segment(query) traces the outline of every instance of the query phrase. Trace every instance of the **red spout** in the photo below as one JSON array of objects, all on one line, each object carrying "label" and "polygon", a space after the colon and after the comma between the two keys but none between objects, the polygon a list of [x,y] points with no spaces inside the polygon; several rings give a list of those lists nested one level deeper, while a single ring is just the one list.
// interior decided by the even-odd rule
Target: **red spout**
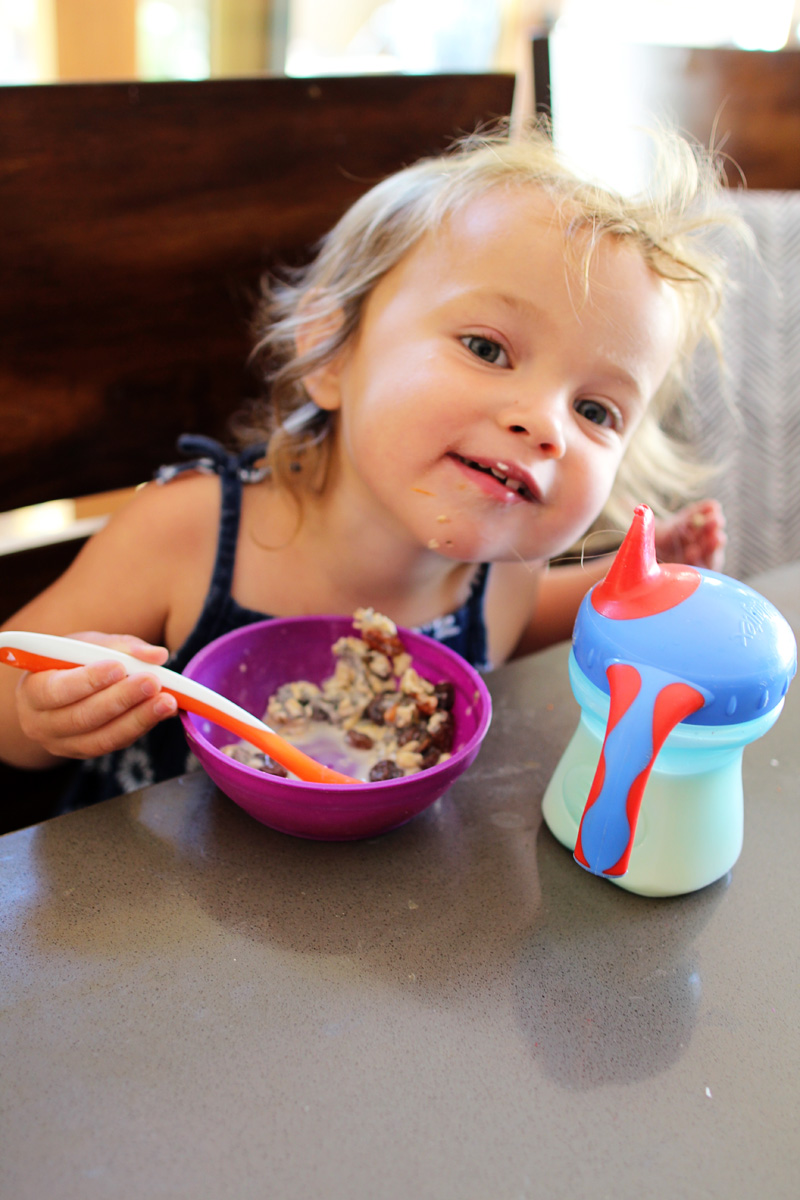
[{"label": "red spout", "polygon": [[606,577],[591,593],[591,601],[594,608],[604,616],[616,620],[632,619],[654,615],[675,607],[690,596],[700,584],[702,577],[693,567],[676,564],[660,564],[655,560],[654,519],[651,509],[646,504],[635,507],[632,523]]}]

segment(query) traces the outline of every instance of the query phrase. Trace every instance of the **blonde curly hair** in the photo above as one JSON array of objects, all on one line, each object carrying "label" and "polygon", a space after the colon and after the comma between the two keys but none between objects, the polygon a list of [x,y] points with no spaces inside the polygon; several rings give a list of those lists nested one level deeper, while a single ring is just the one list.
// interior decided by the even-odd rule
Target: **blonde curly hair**
[{"label": "blonde curly hair", "polygon": [[[358,199],[322,241],[314,259],[305,267],[267,282],[256,316],[254,355],[270,388],[266,399],[257,402],[237,431],[243,443],[269,438],[267,461],[274,479],[298,494],[322,478],[337,415],[319,409],[309,400],[303,378],[335,358],[358,328],[363,306],[377,283],[427,234],[436,230],[451,214],[494,188],[534,186],[544,191],[562,217],[566,245],[587,284],[592,256],[601,238],[614,237],[635,246],[649,267],[675,290],[680,314],[680,336],[676,357],[627,450],[603,517],[626,528],[632,507],[644,501],[662,513],[696,491],[709,472],[693,458],[679,430],[688,367],[697,346],[705,337],[718,346],[716,319],[726,281],[721,256],[707,235],[722,226],[738,224],[724,197],[720,171],[711,156],[675,132],[663,130],[652,135],[656,152],[652,189],[631,199],[585,179],[562,160],[545,126],[538,121],[519,131],[503,123],[458,140],[442,155],[421,160],[381,181]],[[297,339],[310,327],[329,331],[306,354],[297,354]]]}]

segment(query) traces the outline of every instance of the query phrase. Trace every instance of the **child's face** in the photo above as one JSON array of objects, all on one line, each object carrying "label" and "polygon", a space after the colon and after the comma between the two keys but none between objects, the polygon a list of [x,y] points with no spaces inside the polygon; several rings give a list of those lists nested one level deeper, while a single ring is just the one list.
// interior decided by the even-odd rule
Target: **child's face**
[{"label": "child's face", "polygon": [[309,390],[322,406],[341,410],[334,456],[336,487],[347,489],[368,520],[380,519],[401,536],[461,561],[544,559],[564,550],[592,523],[606,501],[624,451],[677,351],[678,322],[673,292],[650,271],[637,251],[606,237],[593,255],[587,297],[583,280],[566,263],[563,234],[550,201],[536,188],[491,192],[455,214],[438,234],[426,236],[376,287],[366,303],[359,330],[321,382],[309,380]]}]

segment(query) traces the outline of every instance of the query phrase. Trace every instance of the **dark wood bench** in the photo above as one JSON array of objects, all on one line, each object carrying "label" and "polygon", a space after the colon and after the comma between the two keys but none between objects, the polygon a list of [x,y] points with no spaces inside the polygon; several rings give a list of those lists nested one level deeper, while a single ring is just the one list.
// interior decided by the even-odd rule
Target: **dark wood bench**
[{"label": "dark wood bench", "polygon": [[[513,77],[471,74],[310,79],[267,78],[171,83],[62,85],[0,88],[0,414],[0,512],[49,500],[78,497],[134,486],[175,455],[176,438],[184,431],[224,437],[229,419],[258,386],[247,370],[252,309],[261,274],[276,263],[296,263],[359,195],[391,171],[445,147],[454,136],[512,111]],[[70,537],[0,558],[0,619],[4,620],[65,569],[80,541]]]}]

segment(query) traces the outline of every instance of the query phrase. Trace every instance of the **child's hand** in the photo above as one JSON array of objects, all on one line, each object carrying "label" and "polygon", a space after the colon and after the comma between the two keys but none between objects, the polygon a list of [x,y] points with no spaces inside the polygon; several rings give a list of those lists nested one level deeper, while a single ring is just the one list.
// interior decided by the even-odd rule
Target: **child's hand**
[{"label": "child's hand", "polygon": [[34,672],[24,675],[16,687],[16,702],[20,726],[25,736],[54,756],[81,759],[92,758],[127,746],[160,721],[176,712],[177,706],[173,696],[161,692],[159,681],[146,671],[146,663],[162,665],[168,656],[167,650],[130,636],[84,632],[71,636],[130,654],[142,660],[143,673],[128,677],[123,666],[114,660],[69,669]]},{"label": "child's hand", "polygon": [[657,561],[684,563],[718,571],[722,570],[726,543],[725,518],[718,500],[708,499],[688,505],[667,519],[655,521],[655,544]]}]

